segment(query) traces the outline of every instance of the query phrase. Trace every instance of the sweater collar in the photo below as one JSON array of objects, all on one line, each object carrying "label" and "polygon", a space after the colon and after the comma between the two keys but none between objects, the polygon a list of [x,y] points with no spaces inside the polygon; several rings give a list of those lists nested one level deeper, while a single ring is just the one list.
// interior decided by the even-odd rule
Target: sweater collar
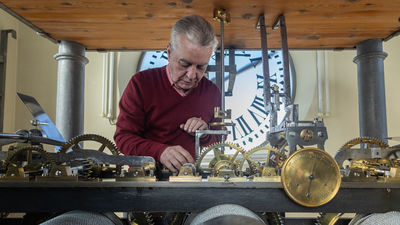
[{"label": "sweater collar", "polygon": [[192,90],[186,91],[188,92],[185,92],[180,88],[175,85],[172,80],[169,69],[169,63],[166,67],[166,71],[167,77],[171,86],[172,86],[177,93],[183,97],[187,96]]}]

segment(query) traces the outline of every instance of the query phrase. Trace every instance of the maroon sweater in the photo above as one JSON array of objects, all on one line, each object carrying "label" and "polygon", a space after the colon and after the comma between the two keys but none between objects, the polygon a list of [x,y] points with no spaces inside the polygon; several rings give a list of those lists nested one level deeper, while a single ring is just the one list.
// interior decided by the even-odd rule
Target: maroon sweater
[{"label": "maroon sweater", "polygon": [[[127,86],[121,98],[119,105],[120,111],[116,125],[117,126],[114,138],[117,145],[121,152],[127,155],[150,156],[159,161],[161,153],[169,146],[180,145],[189,152],[195,158],[195,137],[180,129],[179,125],[185,123],[190,117],[200,117],[207,123],[214,122],[214,107],[220,106],[221,96],[219,89],[212,82],[205,78],[201,79],[197,87],[192,90],[187,96],[182,96],[178,94],[169,81],[166,72],[166,66],[142,71],[133,76]],[[201,140],[201,145],[207,145],[215,142],[220,139],[214,135],[209,135],[205,140]]]}]

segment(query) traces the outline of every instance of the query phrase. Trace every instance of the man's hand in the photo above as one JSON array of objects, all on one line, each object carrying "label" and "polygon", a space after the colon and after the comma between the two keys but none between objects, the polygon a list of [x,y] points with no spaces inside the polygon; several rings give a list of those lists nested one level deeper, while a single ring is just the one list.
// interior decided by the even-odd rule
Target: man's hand
[{"label": "man's hand", "polygon": [[196,117],[192,117],[187,120],[186,123],[180,125],[180,128],[187,132],[188,133],[194,136],[196,130],[204,130],[208,128],[208,126],[206,122],[200,118]]},{"label": "man's hand", "polygon": [[182,147],[178,145],[176,146],[170,146],[166,148],[163,152],[160,157],[160,162],[167,167],[170,171],[174,172],[178,172],[181,166],[185,164],[186,163],[194,163],[194,160],[189,152]]}]

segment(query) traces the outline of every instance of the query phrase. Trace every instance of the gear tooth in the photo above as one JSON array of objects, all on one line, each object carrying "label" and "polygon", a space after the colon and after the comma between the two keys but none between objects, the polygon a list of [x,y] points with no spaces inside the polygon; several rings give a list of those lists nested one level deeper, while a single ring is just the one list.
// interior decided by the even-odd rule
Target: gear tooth
[{"label": "gear tooth", "polygon": [[102,136],[95,134],[82,134],[84,135],[79,135],[75,137],[72,138],[68,141],[61,147],[60,152],[66,153],[67,151],[77,144],[82,141],[96,141],[98,142],[106,145],[112,153],[114,155],[119,155],[120,152],[119,151],[117,147],[113,142],[106,138]]},{"label": "gear tooth", "polygon": [[236,146],[235,144],[228,142],[217,142],[215,143],[210,145],[203,150],[198,158],[195,163],[196,169],[196,171],[201,171],[200,164],[201,166],[201,162],[206,154],[212,150],[214,149],[218,149],[222,147],[229,147],[239,152],[245,157],[245,153],[244,149],[239,146]]},{"label": "gear tooth", "polygon": [[340,149],[349,149],[354,146],[358,144],[364,143],[368,143],[377,145],[382,148],[386,148],[389,147],[388,144],[377,138],[369,137],[367,136],[364,136],[360,137],[354,138],[346,142]]},{"label": "gear tooth", "polygon": [[34,151],[38,152],[44,157],[46,161],[43,163],[48,163],[52,165],[55,165],[56,163],[54,160],[46,151],[39,147],[33,146],[27,146],[29,147],[24,147],[19,149],[12,154],[6,159],[4,164],[4,168],[5,168],[9,167],[7,166],[14,163],[13,160],[13,158],[22,152],[29,151]]}]

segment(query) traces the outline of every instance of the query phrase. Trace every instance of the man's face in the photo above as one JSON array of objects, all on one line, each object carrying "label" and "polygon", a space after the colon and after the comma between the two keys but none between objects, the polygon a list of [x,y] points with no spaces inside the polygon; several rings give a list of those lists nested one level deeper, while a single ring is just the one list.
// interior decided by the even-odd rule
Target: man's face
[{"label": "man's face", "polygon": [[181,34],[176,37],[176,45],[173,50],[169,44],[167,49],[170,72],[170,75],[173,82],[177,87],[186,91],[196,87],[198,83],[204,75],[210,58],[213,50],[212,46],[204,47],[198,46],[192,43],[188,40],[184,34]]}]

